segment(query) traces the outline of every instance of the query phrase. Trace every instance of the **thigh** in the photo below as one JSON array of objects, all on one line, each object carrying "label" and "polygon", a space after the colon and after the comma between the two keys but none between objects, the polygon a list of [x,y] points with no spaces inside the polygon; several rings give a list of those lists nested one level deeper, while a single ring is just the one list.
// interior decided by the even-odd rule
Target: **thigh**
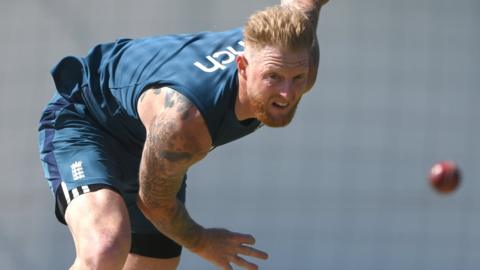
[{"label": "thigh", "polygon": [[67,208],[65,214],[65,219],[73,237],[77,251],[77,255],[80,256],[84,253],[95,249],[97,245],[106,243],[119,249],[118,252],[128,254],[131,242],[130,235],[130,223],[127,209],[122,197],[116,192],[110,189],[101,189],[97,191],[84,194],[71,202]]}]

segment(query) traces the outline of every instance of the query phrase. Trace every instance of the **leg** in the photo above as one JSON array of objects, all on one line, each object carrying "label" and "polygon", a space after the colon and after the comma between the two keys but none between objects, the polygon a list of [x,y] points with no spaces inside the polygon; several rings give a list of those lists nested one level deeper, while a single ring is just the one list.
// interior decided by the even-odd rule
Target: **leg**
[{"label": "leg", "polygon": [[173,270],[177,269],[178,265],[179,265],[180,257],[165,259],[154,258],[142,256],[135,254],[130,253],[127,258],[127,260],[123,270]]},{"label": "leg", "polygon": [[122,197],[116,192],[109,189],[101,189],[97,191],[84,194],[71,201],[66,210],[65,218],[74,240],[77,256],[71,269],[100,269],[104,270],[113,269],[122,269],[130,249],[130,224],[128,212]]}]

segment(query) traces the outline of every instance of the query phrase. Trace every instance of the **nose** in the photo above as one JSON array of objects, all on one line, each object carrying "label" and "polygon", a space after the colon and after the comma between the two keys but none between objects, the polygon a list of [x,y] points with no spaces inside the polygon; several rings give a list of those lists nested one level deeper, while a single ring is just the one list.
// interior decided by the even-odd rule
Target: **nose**
[{"label": "nose", "polygon": [[297,93],[297,92],[294,86],[293,80],[285,80],[280,90],[280,96],[281,96],[287,100],[291,101],[296,99]]}]

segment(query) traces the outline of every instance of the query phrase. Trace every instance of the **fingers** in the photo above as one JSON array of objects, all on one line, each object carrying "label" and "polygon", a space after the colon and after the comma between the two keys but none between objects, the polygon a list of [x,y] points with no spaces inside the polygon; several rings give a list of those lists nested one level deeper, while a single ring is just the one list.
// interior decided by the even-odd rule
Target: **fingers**
[{"label": "fingers", "polygon": [[240,254],[264,260],[268,258],[268,254],[267,253],[262,251],[246,245],[254,245],[256,241],[254,237],[251,235],[247,234],[236,233],[235,232],[236,240],[240,242],[240,246],[238,248],[237,252]]},{"label": "fingers", "polygon": [[243,244],[254,245],[256,241],[254,237],[251,235],[247,234],[235,233],[236,239]]},{"label": "fingers", "polygon": [[249,262],[246,260],[238,256],[235,256],[232,260],[233,263],[238,266],[248,270],[258,270],[258,266],[256,264]]},{"label": "fingers", "polygon": [[249,256],[261,259],[266,259],[268,258],[268,254],[262,251],[246,245],[254,245],[256,241],[254,237],[252,236],[253,235],[236,233],[235,235],[236,240],[240,242],[240,246],[238,248],[238,253]]},{"label": "fingers", "polygon": [[268,259],[268,255],[266,252],[256,249],[252,247],[244,246],[243,245],[238,248],[238,253],[244,255],[256,258],[265,260]]},{"label": "fingers", "polygon": [[268,258],[268,254],[265,252],[252,247],[256,241],[252,235],[232,232],[225,229],[214,229],[209,229],[209,237],[204,249],[196,251],[197,254],[217,265],[221,270],[231,270],[234,268],[229,264],[234,264],[246,270],[258,270],[258,266],[247,259],[242,258],[241,255],[264,260]]}]

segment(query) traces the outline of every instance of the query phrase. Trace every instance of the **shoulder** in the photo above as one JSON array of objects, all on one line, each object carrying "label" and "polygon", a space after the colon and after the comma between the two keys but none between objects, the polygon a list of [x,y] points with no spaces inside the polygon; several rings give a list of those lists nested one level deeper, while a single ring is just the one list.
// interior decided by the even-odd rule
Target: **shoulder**
[{"label": "shoulder", "polygon": [[141,120],[147,131],[147,136],[161,137],[162,142],[168,147],[169,141],[185,141],[184,146],[187,144],[191,151],[200,152],[205,152],[209,150],[212,144],[207,125],[202,115],[195,105],[187,98],[180,93],[169,87],[162,87],[158,88],[150,88],[143,93],[138,102],[138,112]]}]

